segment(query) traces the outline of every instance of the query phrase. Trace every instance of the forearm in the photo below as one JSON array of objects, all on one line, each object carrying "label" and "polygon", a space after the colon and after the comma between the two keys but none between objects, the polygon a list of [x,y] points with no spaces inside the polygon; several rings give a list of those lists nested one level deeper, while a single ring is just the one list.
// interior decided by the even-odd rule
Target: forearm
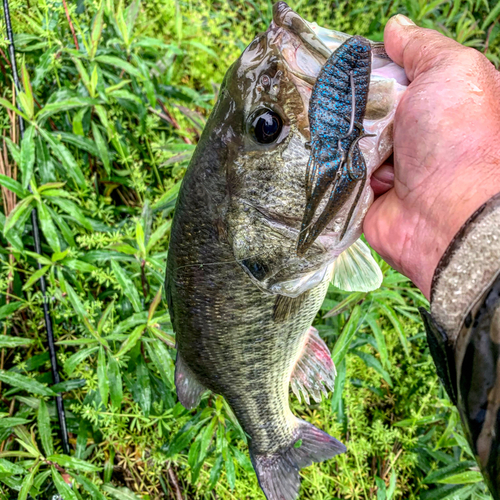
[{"label": "forearm", "polygon": [[431,316],[423,312],[430,348],[439,374],[453,401],[458,407],[472,448],[493,491],[500,491],[500,468],[498,464],[498,445],[496,436],[500,436],[500,422],[497,417],[500,409],[500,363],[497,363],[500,356],[500,194],[492,198],[470,217],[457,234],[442,257],[434,274],[431,292]]}]

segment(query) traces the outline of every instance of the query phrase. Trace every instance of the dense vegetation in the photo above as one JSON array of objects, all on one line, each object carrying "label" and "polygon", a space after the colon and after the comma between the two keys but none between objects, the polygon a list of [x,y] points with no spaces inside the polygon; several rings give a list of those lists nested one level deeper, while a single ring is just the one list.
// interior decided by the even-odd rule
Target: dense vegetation
[{"label": "dense vegetation", "polygon": [[[262,498],[248,456],[244,435],[221,397],[206,396],[198,410],[187,411],[177,403],[173,382],[174,338],[162,292],[171,218],[179,185],[228,65],[254,36],[271,22],[270,1],[151,0],[147,1],[81,0],[65,3],[58,0],[10,0],[24,92],[17,97],[28,129],[20,142],[4,23],[0,43],[0,180],[3,204],[0,213],[0,317],[3,332],[0,336],[0,498],[50,498],[58,492],[66,500],[89,498],[147,499]],[[456,413],[436,377],[416,307],[427,303],[406,279],[380,261],[385,277],[383,287],[374,293],[345,295],[332,288],[315,324],[332,349],[338,370],[335,395],[319,404],[303,405],[292,396],[293,411],[347,443],[348,454],[303,470],[302,499],[489,499],[463,436]],[[300,0],[289,3],[303,16],[324,26],[381,39],[385,22],[394,12],[406,13],[422,26],[433,27],[485,53],[497,66],[500,62],[500,4],[492,0],[366,0]],[[52,387],[39,281],[42,274],[46,277],[63,382]],[[53,394],[64,396],[71,447],[70,457],[62,452]],[[43,256],[33,253],[30,212],[37,206],[43,235]]]}]

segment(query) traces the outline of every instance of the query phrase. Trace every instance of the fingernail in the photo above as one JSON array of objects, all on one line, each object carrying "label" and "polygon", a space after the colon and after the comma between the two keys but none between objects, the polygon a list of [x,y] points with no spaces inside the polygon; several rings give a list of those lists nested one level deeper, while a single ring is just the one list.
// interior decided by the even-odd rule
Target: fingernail
[{"label": "fingernail", "polygon": [[394,17],[394,21],[403,26],[414,26],[416,25],[412,20],[405,16],[401,14],[399,14]]}]

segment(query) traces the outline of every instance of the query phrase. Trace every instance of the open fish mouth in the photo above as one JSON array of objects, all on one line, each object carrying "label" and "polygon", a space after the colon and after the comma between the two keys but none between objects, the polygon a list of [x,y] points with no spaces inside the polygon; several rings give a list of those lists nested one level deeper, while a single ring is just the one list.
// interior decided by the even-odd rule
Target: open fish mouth
[{"label": "open fish mouth", "polygon": [[[322,66],[334,51],[352,36],[335,30],[320,27],[317,23],[304,20],[301,16],[291,9],[286,2],[281,1],[274,4],[273,9],[273,20],[269,29],[281,28],[296,38],[293,44],[289,38],[283,38],[280,49],[291,73],[309,84],[313,86]],[[373,54],[379,58],[388,59],[383,42],[371,42]]]},{"label": "open fish mouth", "polygon": [[[357,163],[364,160],[363,175],[364,181],[356,191],[352,190],[353,196],[347,196],[345,192],[339,197],[334,188],[332,193],[323,193],[325,197],[312,203],[308,195],[308,205],[314,206],[314,210],[306,209],[304,220],[308,222],[300,231],[307,231],[307,237],[299,239],[297,254],[303,256],[321,234],[328,235],[329,244],[333,258],[347,248],[361,233],[363,215],[373,200],[373,193],[370,186],[370,177],[374,170],[379,167],[392,151],[392,125],[397,105],[408,83],[404,70],[393,62],[386,53],[383,43],[364,40],[369,43],[371,56],[371,74],[369,78],[369,89],[364,115],[361,122],[356,125],[363,131],[358,138],[361,158]],[[269,31],[276,31],[274,42],[280,51],[289,74],[293,78],[304,104],[304,108],[308,110],[315,82],[323,67],[333,53],[350,39],[351,35],[320,27],[315,23],[310,23],[297,14],[284,2],[277,2],[273,9],[273,19]],[[328,210],[328,203],[336,205],[334,210]],[[305,132],[310,134],[310,127]]]}]

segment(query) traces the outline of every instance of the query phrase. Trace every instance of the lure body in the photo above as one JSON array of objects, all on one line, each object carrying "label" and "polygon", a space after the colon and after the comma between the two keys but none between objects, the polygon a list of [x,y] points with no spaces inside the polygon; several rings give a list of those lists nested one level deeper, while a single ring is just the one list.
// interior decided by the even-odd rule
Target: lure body
[{"label": "lure body", "polygon": [[[313,90],[309,110],[309,117],[311,137],[311,153],[306,176],[306,206],[299,239],[297,252],[300,256],[306,252],[332,219],[357,191],[350,209],[340,233],[340,241],[344,235],[366,181],[366,165],[359,147],[359,141],[364,135],[363,122],[367,101],[371,70],[371,41],[359,36],[354,36],[346,41],[330,57],[320,72]],[[313,220],[326,194],[329,193],[323,211]]]}]

